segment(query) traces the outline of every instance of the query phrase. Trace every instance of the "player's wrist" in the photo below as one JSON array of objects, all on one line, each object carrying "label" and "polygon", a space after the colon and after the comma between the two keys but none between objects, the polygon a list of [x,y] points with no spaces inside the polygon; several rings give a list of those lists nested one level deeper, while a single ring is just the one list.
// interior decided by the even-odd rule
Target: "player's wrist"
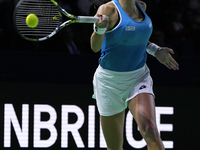
[{"label": "player's wrist", "polygon": [[106,33],[107,29],[107,27],[101,28],[97,26],[96,25],[95,23],[93,26],[93,28],[95,33],[102,35]]},{"label": "player's wrist", "polygon": [[148,53],[153,56],[155,57],[156,52],[161,49],[161,47],[153,43],[150,43],[147,47],[146,49],[147,53]]}]

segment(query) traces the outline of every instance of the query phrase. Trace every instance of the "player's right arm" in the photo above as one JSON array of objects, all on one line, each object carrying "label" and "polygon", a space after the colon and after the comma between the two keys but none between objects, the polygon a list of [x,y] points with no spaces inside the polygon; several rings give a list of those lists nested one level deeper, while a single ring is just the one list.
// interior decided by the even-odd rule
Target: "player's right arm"
[{"label": "player's right arm", "polygon": [[[114,10],[113,6],[108,3],[105,4],[100,6],[95,16],[98,17],[99,17],[99,21],[96,23],[96,27],[101,28],[107,28],[107,32],[111,27],[111,23],[112,24],[109,18],[111,18],[111,17],[113,13],[113,8]],[[97,34],[96,32],[92,32],[94,33],[91,35],[90,44],[91,42],[91,47],[94,52],[96,52],[100,51],[102,46],[105,35],[105,33],[101,35],[102,34]]]}]

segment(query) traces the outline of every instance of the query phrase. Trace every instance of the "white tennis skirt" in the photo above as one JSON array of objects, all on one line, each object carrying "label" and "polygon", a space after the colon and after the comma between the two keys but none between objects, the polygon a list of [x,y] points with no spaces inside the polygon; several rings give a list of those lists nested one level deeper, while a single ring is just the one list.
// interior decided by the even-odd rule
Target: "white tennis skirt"
[{"label": "white tennis skirt", "polygon": [[153,83],[148,66],[145,64],[143,67],[134,71],[124,72],[117,72],[104,69],[99,65],[94,75],[93,82],[93,87],[94,93],[92,97],[96,99],[98,111],[99,111],[100,115],[105,116],[111,116],[117,114],[121,112],[127,108],[127,102],[132,99],[136,96],[141,93],[149,93],[153,95],[154,95],[153,90]]}]

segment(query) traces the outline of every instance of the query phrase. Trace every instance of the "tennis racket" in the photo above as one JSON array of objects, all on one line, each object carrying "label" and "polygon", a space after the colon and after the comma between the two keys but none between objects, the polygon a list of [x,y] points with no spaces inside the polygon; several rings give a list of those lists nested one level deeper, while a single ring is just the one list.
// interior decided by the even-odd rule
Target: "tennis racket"
[{"label": "tennis racket", "polygon": [[[56,1],[52,0],[20,0],[16,6],[14,12],[13,19],[15,28],[18,34],[23,38],[30,41],[43,41],[48,39],[55,35],[58,32],[63,28],[73,23],[94,23],[98,22],[99,18],[98,17],[84,16],[75,16],[69,13],[65,10],[60,7]],[[35,28],[31,28],[27,26],[26,21],[26,19],[29,14],[34,14],[37,16],[38,20],[38,24]],[[66,19],[64,23],[62,16],[63,15],[70,19],[68,20]]]}]

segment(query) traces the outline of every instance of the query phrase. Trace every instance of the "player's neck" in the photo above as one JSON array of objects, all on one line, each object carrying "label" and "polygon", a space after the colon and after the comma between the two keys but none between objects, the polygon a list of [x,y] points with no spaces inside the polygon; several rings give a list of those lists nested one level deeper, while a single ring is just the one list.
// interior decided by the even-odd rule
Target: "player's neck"
[{"label": "player's neck", "polygon": [[130,12],[131,13],[137,10],[135,3],[136,0],[119,0],[119,2],[122,7],[127,13]]}]

